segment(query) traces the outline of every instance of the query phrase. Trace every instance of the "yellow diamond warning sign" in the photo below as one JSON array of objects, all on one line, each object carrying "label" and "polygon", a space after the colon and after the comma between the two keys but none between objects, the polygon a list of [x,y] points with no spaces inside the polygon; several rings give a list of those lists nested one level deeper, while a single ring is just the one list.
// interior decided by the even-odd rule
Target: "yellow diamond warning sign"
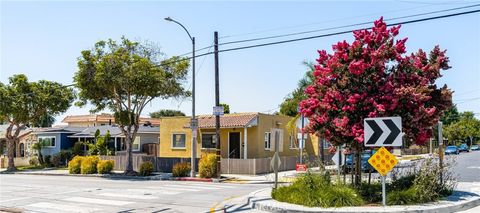
[{"label": "yellow diamond warning sign", "polygon": [[381,147],[375,154],[370,157],[368,161],[372,167],[376,169],[382,176],[386,176],[386,174],[392,170],[394,166],[398,163],[398,161],[395,156],[388,151],[388,150],[383,147]]}]

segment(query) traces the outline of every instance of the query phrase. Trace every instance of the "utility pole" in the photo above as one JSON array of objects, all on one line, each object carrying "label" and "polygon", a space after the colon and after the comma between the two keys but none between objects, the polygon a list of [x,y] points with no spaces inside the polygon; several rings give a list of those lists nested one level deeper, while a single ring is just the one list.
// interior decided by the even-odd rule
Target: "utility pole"
[{"label": "utility pole", "polygon": [[439,121],[438,124],[438,133],[439,151],[439,157],[440,175],[440,183],[443,183],[443,159],[444,155],[443,148],[443,137],[442,133],[443,125],[441,121]]},{"label": "utility pole", "polygon": [[[215,72],[215,106],[218,107],[220,106],[219,93],[219,69],[218,48],[218,33],[216,30],[214,33],[214,50]],[[220,132],[220,115],[217,114],[215,117],[216,123],[216,144],[217,166],[217,177],[220,178],[221,176],[221,153]]]}]

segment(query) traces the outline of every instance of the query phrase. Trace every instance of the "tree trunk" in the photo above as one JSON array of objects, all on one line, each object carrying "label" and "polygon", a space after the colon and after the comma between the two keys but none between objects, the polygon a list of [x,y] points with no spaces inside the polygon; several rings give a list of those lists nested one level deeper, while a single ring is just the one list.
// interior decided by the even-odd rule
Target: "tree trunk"
[{"label": "tree trunk", "polygon": [[14,166],[14,161],[15,143],[16,139],[7,139],[7,150],[8,162],[7,171],[15,171],[16,169],[15,164]]},{"label": "tree trunk", "polygon": [[136,175],[136,173],[133,169],[133,165],[132,148],[132,144],[133,144],[132,140],[132,136],[129,134],[130,135],[126,135],[125,139],[126,147],[126,167],[124,173],[124,175]]},{"label": "tree trunk", "polygon": [[358,143],[354,142],[356,143],[355,158],[355,186],[360,186],[361,178],[361,149]]}]

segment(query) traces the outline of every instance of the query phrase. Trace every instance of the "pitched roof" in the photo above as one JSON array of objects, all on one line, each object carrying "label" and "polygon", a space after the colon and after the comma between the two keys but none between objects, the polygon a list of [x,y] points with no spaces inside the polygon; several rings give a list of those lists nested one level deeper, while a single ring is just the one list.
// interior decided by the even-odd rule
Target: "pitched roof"
[{"label": "pitched roof", "polygon": [[[108,122],[111,120],[114,124],[115,120],[115,119],[113,115],[109,114],[98,114],[100,115],[95,114],[91,114],[89,115],[71,115],[66,117],[61,121],[64,123],[88,122]],[[149,122],[153,125],[158,126],[160,123],[160,119],[142,117],[140,119],[140,123],[142,124],[148,122]]]},{"label": "pitched roof", "polygon": [[[119,128],[118,126],[114,126],[106,125],[107,126],[102,126],[90,127],[86,128],[82,131],[78,133],[74,134],[68,137],[75,137],[73,138],[80,137],[95,137],[95,133],[98,129],[100,131],[100,135],[105,135],[107,131],[110,133],[111,137],[116,137],[116,136],[120,137],[124,135],[123,134]],[[158,134],[161,132],[160,131],[159,127],[141,126],[140,125],[137,133],[151,133]]]},{"label": "pitched roof", "polygon": [[[226,114],[222,116],[220,116],[220,127],[223,128],[227,128],[244,127],[251,123],[253,120],[257,118],[258,114],[259,113],[235,113],[233,114]],[[201,115],[197,117],[199,125],[198,123],[199,128],[215,128],[216,126],[216,120],[214,115]],[[185,127],[189,128],[189,123]]]}]

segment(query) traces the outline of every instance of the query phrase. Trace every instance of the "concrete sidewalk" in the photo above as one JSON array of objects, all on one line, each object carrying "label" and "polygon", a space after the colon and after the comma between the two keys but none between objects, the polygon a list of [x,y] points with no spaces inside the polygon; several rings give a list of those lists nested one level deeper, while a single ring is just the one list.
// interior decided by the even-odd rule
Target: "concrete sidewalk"
[{"label": "concrete sidewalk", "polygon": [[279,212],[451,212],[464,211],[480,205],[480,183],[462,182],[458,184],[457,189],[454,194],[441,201],[421,205],[391,206],[383,207],[379,206],[365,207],[352,207],[330,208],[308,207],[276,201],[271,198],[271,188],[267,188],[251,193],[247,199],[248,201],[248,205],[253,209],[257,209],[262,211]]}]

